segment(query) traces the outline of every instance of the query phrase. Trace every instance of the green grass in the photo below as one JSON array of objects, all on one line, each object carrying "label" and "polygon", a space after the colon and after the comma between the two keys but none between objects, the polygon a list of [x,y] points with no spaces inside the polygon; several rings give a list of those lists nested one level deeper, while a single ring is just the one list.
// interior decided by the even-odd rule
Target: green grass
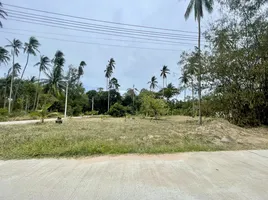
[{"label": "green grass", "polygon": [[[0,159],[17,159],[51,157],[78,157],[94,155],[111,154],[142,153],[141,154],[147,153],[151,154],[156,153],[170,153],[190,151],[209,151],[239,149],[244,149],[246,145],[230,144],[217,144],[213,142],[214,138],[208,134],[200,134],[196,122],[185,117],[170,117],[162,120],[152,121],[145,119],[140,119],[136,117],[135,119],[113,118],[102,118],[69,119],[62,124],[49,123],[1,126],[0,141]],[[204,126],[205,127],[211,123],[210,119]]]}]

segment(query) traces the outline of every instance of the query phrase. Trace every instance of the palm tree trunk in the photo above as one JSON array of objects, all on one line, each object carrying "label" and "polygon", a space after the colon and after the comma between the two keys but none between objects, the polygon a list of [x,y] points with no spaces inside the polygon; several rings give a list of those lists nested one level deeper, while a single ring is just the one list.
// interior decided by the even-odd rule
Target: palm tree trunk
[{"label": "palm tree trunk", "polygon": [[6,78],[5,84],[4,95],[4,103],[3,107],[5,110],[6,106],[6,100],[7,86],[8,82],[7,81],[9,74],[8,74]]},{"label": "palm tree trunk", "polygon": [[164,75],[163,77],[163,100],[164,98]]},{"label": "palm tree trunk", "polygon": [[41,70],[39,70],[38,80],[38,84],[37,84],[35,96],[33,110],[36,110],[38,105],[37,99],[39,86],[40,80]]},{"label": "palm tree trunk", "polygon": [[109,78],[107,78],[107,83],[108,97],[108,111],[106,112],[109,112],[110,106],[110,94],[109,81],[110,83]]},{"label": "palm tree trunk", "polygon": [[14,95],[14,99],[13,103],[14,105],[17,95],[17,93],[20,87],[21,82],[23,77],[28,64],[29,58],[29,54],[28,52],[27,57],[26,64],[25,65],[20,78],[18,82],[18,84],[15,91]]},{"label": "palm tree trunk", "polygon": [[194,96],[194,88],[193,79],[192,81],[192,116],[194,119],[195,115],[195,109]]},{"label": "palm tree trunk", "polygon": [[201,55],[200,47],[201,49],[200,45],[201,33],[200,16],[198,19],[198,49],[199,65],[198,80],[198,96],[199,100],[198,98],[199,106],[199,125],[202,125],[202,121],[201,108],[201,60],[200,53]]},{"label": "palm tree trunk", "polygon": [[12,68],[11,81],[10,88],[10,92],[8,102],[8,112],[10,115],[11,111],[11,103],[12,91],[13,83],[14,73],[14,69],[15,55],[15,48],[13,51],[13,60],[12,65],[13,63]]}]

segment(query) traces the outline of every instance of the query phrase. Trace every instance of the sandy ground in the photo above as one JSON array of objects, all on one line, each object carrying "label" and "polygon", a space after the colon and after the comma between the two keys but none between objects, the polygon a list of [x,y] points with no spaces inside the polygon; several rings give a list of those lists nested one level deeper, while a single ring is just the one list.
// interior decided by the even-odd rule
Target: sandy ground
[{"label": "sandy ground", "polygon": [[240,199],[247,200],[249,199],[260,200],[268,199],[267,187],[268,179],[268,150],[260,151],[212,152],[187,153],[166,155],[141,155],[105,156],[99,157],[75,159],[41,159],[0,161],[0,198],[5,200],[18,199],[22,200],[35,199],[41,200],[46,199],[54,200],[59,199],[63,200],[72,199],[82,200],[89,199],[99,200],[106,199],[119,200],[123,199],[132,200],[137,199],[141,200],[186,199],[201,200],[216,199],[221,200],[232,199],[236,200]]}]

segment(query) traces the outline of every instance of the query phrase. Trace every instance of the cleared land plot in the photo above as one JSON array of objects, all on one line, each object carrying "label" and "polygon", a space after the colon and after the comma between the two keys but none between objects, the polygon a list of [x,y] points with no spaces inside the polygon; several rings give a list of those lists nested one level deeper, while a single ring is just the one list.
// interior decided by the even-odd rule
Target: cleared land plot
[{"label": "cleared land plot", "polygon": [[86,156],[102,154],[146,153],[167,153],[191,151],[239,150],[242,149],[264,149],[268,147],[268,128],[263,127],[247,129],[235,126],[223,120],[205,120],[204,125],[200,127],[197,125],[197,121],[187,117],[176,117],[178,116],[155,121],[136,117],[135,119],[113,118],[99,119],[101,118],[94,118],[68,119],[62,124],[56,124],[53,122],[48,122],[44,124],[34,124],[10,125],[0,126],[0,159],[44,157],[63,157]]}]

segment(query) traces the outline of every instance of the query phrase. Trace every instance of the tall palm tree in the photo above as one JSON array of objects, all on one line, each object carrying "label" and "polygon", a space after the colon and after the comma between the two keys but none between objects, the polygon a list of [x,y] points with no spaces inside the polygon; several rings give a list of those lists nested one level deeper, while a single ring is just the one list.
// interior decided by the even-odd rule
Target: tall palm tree
[{"label": "tall palm tree", "polygon": [[26,63],[21,74],[21,77],[20,78],[14,94],[14,102],[16,99],[17,93],[20,88],[20,85],[24,75],[26,69],[28,65],[30,55],[36,56],[36,51],[39,52],[38,48],[40,45],[39,41],[34,37],[33,36],[29,38],[29,42],[24,43],[24,53],[28,54],[27,55]]},{"label": "tall palm tree", "polygon": [[184,94],[184,100],[185,102],[186,95],[187,83],[188,85],[190,77],[186,72],[185,70],[182,74],[183,75],[179,78],[182,84],[183,84]]},{"label": "tall palm tree", "polygon": [[106,69],[104,72],[105,72],[105,77],[107,78],[107,82],[108,98],[108,112],[110,108],[110,90],[109,88],[110,78],[112,74],[114,69],[115,69],[115,61],[112,57],[108,62],[108,66],[107,64]]},{"label": "tall palm tree", "polygon": [[10,89],[9,99],[7,100],[9,100],[8,109],[9,115],[11,112],[11,102],[13,85],[14,73],[15,57],[16,56],[18,56],[19,52],[19,51],[22,47],[22,45],[21,41],[17,39],[13,39],[13,41],[8,40],[10,44],[8,45],[6,45],[6,47],[10,47],[11,49],[11,53],[13,57],[12,66],[11,78]]},{"label": "tall palm tree", "polygon": [[46,56],[42,55],[41,57],[40,55],[40,61],[33,66],[39,66],[38,82],[38,86],[36,88],[35,98],[34,103],[35,104],[33,108],[33,109],[37,109],[38,108],[39,98],[40,94],[39,96],[38,91],[40,85],[40,81],[41,73],[47,71],[49,66],[50,66],[50,59]]},{"label": "tall palm tree", "polygon": [[157,86],[158,82],[156,77],[154,75],[149,82],[146,84],[150,84],[150,86],[149,86],[151,91],[155,89]]},{"label": "tall palm tree", "polygon": [[117,79],[113,77],[110,81],[109,84],[109,89],[115,89],[117,92],[120,86],[120,84],[119,84]]},{"label": "tall palm tree", "polygon": [[128,88],[127,90],[127,94],[129,94],[132,98],[133,104],[133,108],[134,106],[136,92],[140,91],[136,88],[135,89],[135,85],[134,84],[132,88]]},{"label": "tall palm tree", "polygon": [[79,66],[78,69],[78,84],[80,81],[80,77],[84,74],[84,70],[83,70],[86,65],[86,62],[85,61],[81,61]]},{"label": "tall palm tree", "polygon": [[29,56],[31,55],[36,56],[36,52],[39,52],[38,48],[40,45],[39,41],[34,37],[33,36],[29,38],[29,42],[24,44],[24,53],[27,53],[27,58],[26,63],[23,70],[21,76],[21,80],[23,77],[28,64],[29,60]]},{"label": "tall palm tree", "polygon": [[62,83],[63,77],[63,67],[65,63],[64,53],[58,50],[55,54],[54,58],[52,59],[53,67],[51,71],[49,69],[48,72],[44,72],[47,77],[47,78],[42,81],[42,84],[44,84],[44,91],[48,93],[52,94],[56,97],[60,95],[60,93],[64,87]]},{"label": "tall palm tree", "polygon": [[[6,19],[6,16],[8,16],[6,12],[2,9],[3,6],[1,2],[0,3],[0,18],[5,19]],[[0,20],[0,26],[2,29],[3,25],[2,27],[2,23]]]},{"label": "tall palm tree", "polygon": [[201,23],[201,18],[203,18],[203,6],[210,14],[213,10],[213,0],[190,0],[190,2],[187,8],[184,16],[186,20],[189,18],[191,12],[194,10],[195,21],[196,19],[198,23],[198,49],[199,59],[198,86],[199,107],[199,125],[203,124],[202,123],[201,108],[201,62],[200,53],[201,31],[201,26],[200,21]]},{"label": "tall palm tree", "polygon": [[14,73],[13,71],[14,75],[13,76],[14,78],[19,76],[21,68],[21,65],[19,63],[15,63],[13,68],[12,66],[8,71],[8,75],[10,75],[12,72],[13,69]]},{"label": "tall palm tree", "polygon": [[4,49],[6,48],[0,47],[0,66],[1,64],[2,63],[7,64],[10,59],[8,50]]},{"label": "tall palm tree", "polygon": [[167,79],[167,74],[171,73],[170,72],[170,71],[166,65],[165,64],[161,70],[160,78],[161,76],[163,79],[163,97],[164,95],[164,80]]}]

